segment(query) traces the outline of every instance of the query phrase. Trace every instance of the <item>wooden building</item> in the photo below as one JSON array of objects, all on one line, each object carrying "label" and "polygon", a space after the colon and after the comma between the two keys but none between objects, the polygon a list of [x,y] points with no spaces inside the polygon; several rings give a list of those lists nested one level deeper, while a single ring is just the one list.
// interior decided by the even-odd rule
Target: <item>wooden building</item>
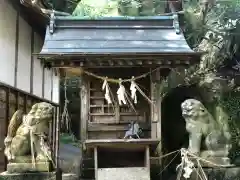
[{"label": "wooden building", "polygon": [[[85,144],[87,149],[94,149],[95,164],[95,179],[102,179],[96,175],[100,173],[98,169],[99,163],[96,163],[96,157],[107,157],[101,161],[109,164],[107,156],[114,157],[116,161],[123,159],[130,159],[138,153],[130,153],[129,147],[135,146],[127,143],[123,139],[124,135],[127,130],[127,125],[132,121],[138,122],[143,129],[144,135],[141,140],[132,140],[133,144],[146,145],[151,151],[146,150],[146,156],[153,156],[153,152],[158,144],[158,155],[161,155],[161,123],[166,120],[161,118],[161,106],[160,85],[161,80],[171,68],[182,66],[186,67],[200,61],[200,54],[193,51],[188,45],[181,31],[177,14],[165,16],[147,17],[102,17],[97,19],[57,16],[53,14],[46,32],[44,44],[39,56],[45,63],[57,68],[78,68],[81,81],[81,120],[81,140]],[[104,97],[104,92],[102,89],[102,84],[105,77],[117,79],[128,79],[132,77],[142,77],[136,80],[146,96],[145,97],[138,93],[138,102],[134,107],[135,110],[127,105],[119,105],[117,102],[112,105],[108,105]],[[116,100],[116,94],[119,84],[110,81],[109,86]],[[121,154],[110,155],[113,147],[119,147],[125,155]],[[102,149],[112,149],[106,152],[98,156]],[[129,89],[130,83],[125,81],[124,85],[126,89]],[[93,154],[90,153],[89,157],[93,158]],[[145,98],[149,97],[151,103]],[[105,167],[102,163],[101,167]],[[130,154],[130,156],[124,156]]]},{"label": "wooden building", "polygon": [[44,67],[43,63],[32,54],[39,53],[43,45],[46,25],[48,21],[47,17],[46,17],[38,11],[24,6],[19,1],[1,0],[0,5],[0,52],[1,56],[0,65],[0,172],[5,170],[6,161],[3,153],[4,147],[4,139],[7,133],[8,122],[13,114],[17,109],[22,109],[27,113],[33,104],[42,101],[48,102],[58,107],[59,102],[59,72],[50,68]]}]

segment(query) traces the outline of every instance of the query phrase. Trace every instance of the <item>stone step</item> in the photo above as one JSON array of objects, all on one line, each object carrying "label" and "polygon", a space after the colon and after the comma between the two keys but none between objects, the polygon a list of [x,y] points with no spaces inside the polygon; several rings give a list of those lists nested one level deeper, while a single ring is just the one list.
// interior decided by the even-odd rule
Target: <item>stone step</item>
[{"label": "stone step", "polygon": [[62,180],[79,180],[79,179],[78,175],[75,174],[65,173],[63,174],[62,175]]}]

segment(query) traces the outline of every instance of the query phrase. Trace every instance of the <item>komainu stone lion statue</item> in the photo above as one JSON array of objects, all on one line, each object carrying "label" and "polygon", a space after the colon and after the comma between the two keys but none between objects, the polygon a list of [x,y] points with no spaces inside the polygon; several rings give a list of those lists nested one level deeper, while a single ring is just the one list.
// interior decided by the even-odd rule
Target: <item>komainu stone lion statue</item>
[{"label": "komainu stone lion statue", "polygon": [[181,105],[182,111],[182,115],[186,122],[186,129],[189,134],[189,145],[188,150],[193,153],[197,155],[214,163],[219,164],[230,165],[230,161],[228,157],[231,146],[230,142],[231,138],[229,131],[223,130],[222,125],[216,121],[200,101],[193,99],[186,99]]},{"label": "komainu stone lion statue", "polygon": [[[42,162],[46,162],[51,160],[51,153],[49,145],[48,147],[47,139],[49,131],[49,124],[52,119],[53,113],[53,105],[43,102],[32,105],[32,110],[25,116],[21,110],[16,111],[12,117],[9,124],[7,136],[4,141],[5,145],[5,150],[4,152],[9,162],[8,167],[8,172],[11,166],[14,166],[15,172],[16,168],[16,164],[20,163],[22,167],[24,162],[25,165],[30,164],[39,167],[43,170],[45,166],[42,166],[37,163]],[[21,170],[23,170],[25,168],[21,167]]]}]

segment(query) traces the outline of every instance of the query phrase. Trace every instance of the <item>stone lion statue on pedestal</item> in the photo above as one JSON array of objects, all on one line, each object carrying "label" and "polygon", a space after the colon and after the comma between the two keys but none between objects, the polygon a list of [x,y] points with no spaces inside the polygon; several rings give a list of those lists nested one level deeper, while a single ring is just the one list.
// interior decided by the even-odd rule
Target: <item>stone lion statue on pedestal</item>
[{"label": "stone lion statue on pedestal", "polygon": [[181,104],[182,112],[182,116],[184,117],[186,124],[186,129],[189,134],[189,144],[188,149],[190,152],[195,154],[214,163],[219,164],[230,165],[230,159],[228,158],[229,152],[231,148],[231,136],[229,131],[225,129],[223,131],[222,125],[214,119],[212,115],[208,111],[200,101],[193,99],[187,99]]},{"label": "stone lion statue on pedestal", "polygon": [[5,150],[4,152],[9,162],[8,167],[8,171],[13,166],[14,171],[19,168],[16,167],[19,162],[21,166],[25,165],[26,168],[21,167],[22,171],[27,171],[29,163],[34,167],[32,170],[36,170],[36,167],[42,169],[43,171],[46,164],[42,166],[38,162],[46,162],[51,160],[51,153],[50,148],[47,142],[49,131],[49,124],[52,120],[53,114],[53,106],[48,103],[42,102],[33,105],[30,111],[26,116],[21,110],[17,110],[12,117],[9,124],[7,136],[4,141],[5,145]]}]

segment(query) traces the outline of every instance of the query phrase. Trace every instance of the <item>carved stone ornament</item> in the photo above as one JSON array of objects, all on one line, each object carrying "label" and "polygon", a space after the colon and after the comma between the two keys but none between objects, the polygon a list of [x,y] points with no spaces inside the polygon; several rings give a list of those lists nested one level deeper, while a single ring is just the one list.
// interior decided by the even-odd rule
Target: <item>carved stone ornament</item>
[{"label": "carved stone ornament", "polygon": [[14,172],[37,171],[49,171],[49,167],[51,159],[51,153],[50,148],[47,142],[49,131],[49,123],[51,122],[53,115],[53,105],[43,102],[32,105],[30,112],[25,116],[21,110],[17,110],[13,115],[11,119],[9,124],[7,136],[4,141],[5,145],[5,150],[4,152],[9,162],[7,169],[8,172]]}]

